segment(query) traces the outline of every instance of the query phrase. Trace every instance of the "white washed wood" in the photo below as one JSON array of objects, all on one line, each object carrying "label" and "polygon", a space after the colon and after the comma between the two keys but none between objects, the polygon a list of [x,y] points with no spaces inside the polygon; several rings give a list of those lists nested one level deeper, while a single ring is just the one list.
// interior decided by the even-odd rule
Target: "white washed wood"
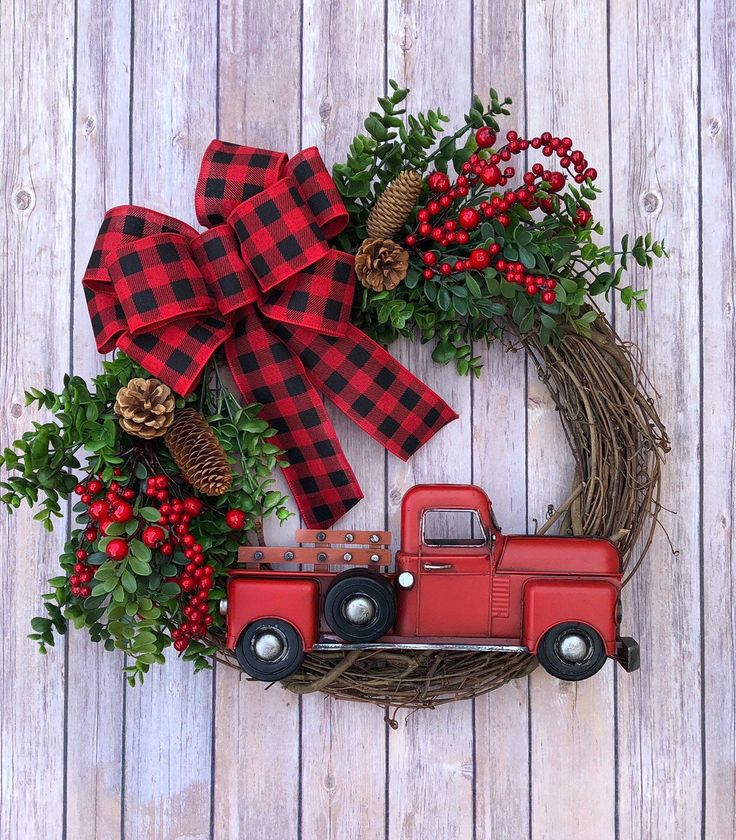
[{"label": "white washed wood", "polygon": [[[472,703],[468,701],[399,717],[399,728],[389,737],[389,800],[388,833],[391,840],[419,840],[430,836],[470,838],[473,830],[473,732]],[[456,125],[470,105],[472,79],[470,40],[471,2],[390,2],[388,6],[388,75],[413,90],[406,102],[408,108],[424,110],[441,106]],[[449,402],[461,416],[442,430],[406,464],[389,458],[389,524],[397,534],[399,529],[401,496],[412,484],[435,481],[467,482],[471,475],[471,403],[470,380],[457,377],[453,371],[434,366],[425,347],[401,341],[396,350],[397,357]]]},{"label": "white washed wood", "polygon": [[[644,642],[642,673],[618,676],[618,837],[693,837],[701,835],[701,747],[705,752],[705,837],[732,837],[734,830],[733,649],[733,464],[729,457],[733,419],[733,85],[728,62],[734,19],[723,0],[700,4],[702,120],[697,124],[695,2],[643,0],[638,6],[610,3],[614,163],[613,192],[617,233],[648,227],[667,238],[673,258],[645,280],[652,288],[650,312],[618,320],[641,343],[659,388],[676,450],[668,464],[665,503],[680,513],[668,523],[681,554],[672,559],[663,539],[627,592],[625,627]],[[598,744],[611,717],[608,685],[584,687],[596,703],[541,705],[536,675],[529,786],[523,681],[475,702],[474,778],[470,703],[416,716],[389,739],[388,803],[384,801],[383,726],[322,698],[310,698],[302,730],[296,701],[218,674],[214,837],[348,837],[371,791],[373,819],[361,816],[366,836],[381,835],[386,804],[389,837],[513,837],[528,835],[530,798],[534,836],[589,836],[612,837],[610,745],[592,763],[585,733],[593,726]],[[109,735],[120,722],[117,661],[78,655],[90,649],[80,635],[69,642],[70,666],[65,688],[62,644],[41,660],[25,637],[29,616],[37,612],[46,577],[54,573],[61,534],[47,539],[24,513],[0,522],[4,558],[24,558],[2,564],[0,838],[62,836],[65,810],[67,837],[113,836],[121,807],[126,837],[209,837],[210,681],[173,664],[127,696],[127,742]],[[0,285],[0,382],[3,443],[28,429],[31,412],[22,408],[22,389],[31,383],[55,387],[68,367],[70,303],[74,311],[75,370],[89,373],[95,364],[81,300],[70,294],[72,131],[77,141],[76,281],[104,207],[125,198],[127,4],[80,3],[77,14],[77,113],[72,112],[74,10],[7,2],[2,7],[3,121],[3,216]],[[298,109],[304,107],[305,144],[313,130],[331,157],[359,126],[358,114],[372,98],[385,37],[372,29],[381,12],[365,3],[373,45],[356,52],[354,14],[342,4],[308,4],[304,11],[304,101],[295,74],[300,65],[302,8],[296,0],[273,5],[224,1],[220,4],[220,117],[223,137],[293,150],[300,146]],[[137,3],[133,198],[193,220],[192,190],[201,151],[216,129],[216,5]],[[420,105],[447,104],[459,115],[470,96],[470,34],[474,38],[476,88],[507,83],[517,97],[523,4],[473,4],[473,27],[468,1],[388,4],[389,74],[412,82]],[[450,371],[433,371],[424,351],[401,348],[402,356],[464,414],[406,468],[390,457],[391,526],[401,491],[412,482],[451,475],[461,481],[473,477],[490,491],[505,525],[523,527],[523,511],[512,507],[523,481],[520,453],[507,445],[507,427],[525,423],[519,413],[518,360],[490,351],[485,379],[474,385],[473,418],[504,412],[497,440],[487,423],[470,430],[470,398]],[[600,3],[562,5],[528,0],[526,69],[529,113],[550,117],[562,131],[576,118],[600,149],[604,65]],[[704,219],[703,433],[710,445],[703,464],[703,522],[699,522],[699,411],[697,266],[699,137],[703,151]],[[530,479],[540,490],[529,495],[530,516],[559,499],[549,467],[540,479],[535,447],[557,421],[539,401],[530,369]],[[563,818],[547,787],[552,776],[570,802],[580,783],[562,768],[587,765],[584,790],[604,795]],[[366,488],[373,481],[372,450],[362,434],[340,430]],[[370,740],[370,761],[344,785],[343,772],[357,733]],[[704,537],[704,720],[700,711],[700,527]],[[115,801],[115,763],[126,750],[125,803]],[[372,524],[381,508],[366,500],[353,520]],[[64,779],[63,704],[68,691],[67,770]],[[564,739],[552,741],[554,723],[542,723],[541,714],[562,720]],[[509,461],[503,472],[492,448],[500,442]],[[330,110],[323,108],[322,83],[330,81]],[[570,737],[574,713],[588,722]],[[322,35],[310,31],[311,20],[321,20]],[[498,389],[509,407],[494,406]],[[286,543],[292,526],[274,538]],[[170,709],[184,710],[184,726]]]},{"label": "white washed wood", "polygon": [[[72,102],[73,60],[68,48],[73,36],[73,10],[71,2],[54,8],[43,3],[2,3],[0,50],[3,86],[3,129],[0,135],[0,181],[3,204],[0,261],[0,439],[11,442],[28,429],[39,413],[24,407],[24,390],[31,381],[42,387],[58,387],[69,362],[69,336],[71,241]],[[43,613],[41,594],[49,589],[45,579],[56,574],[58,553],[63,545],[65,522],[57,519],[57,531],[49,536],[25,509],[11,517],[0,517],[2,623],[0,638],[0,837],[53,837],[63,826],[65,640],[59,641],[46,658],[38,655],[35,644],[26,638],[31,617]]]},{"label": "white washed wood", "polygon": [[[77,67],[86,71],[77,73],[74,124],[75,137],[73,315],[72,371],[86,379],[99,371],[100,365],[80,281],[106,208],[128,200],[129,170],[128,128],[130,75],[130,4],[109,2],[81,4],[77,8]],[[84,632],[70,632],[68,639],[67,694],[66,835],[83,840],[114,836],[121,830],[124,685],[122,654],[106,652],[102,646],[93,644]]]},{"label": "white washed wood", "polygon": [[[375,706],[337,702],[317,693],[302,699],[302,829],[304,837],[343,840],[370,840],[384,836],[386,754],[384,712]],[[375,47],[384,41],[383,5],[367,0],[349,3],[309,1],[304,3],[302,43],[302,146],[318,145],[328,165],[344,159],[348,146],[384,86],[384,51]],[[328,403],[328,412],[366,498],[344,518],[345,527],[382,528],[385,523],[385,450]],[[353,91],[349,97],[341,95],[346,90]]]},{"label": "white washed wood", "polygon": [[[182,3],[139,3],[135,5],[132,123],[132,200],[194,223],[193,193],[203,151],[216,129],[216,3],[191,1]],[[129,837],[185,837],[189,840],[210,837],[210,776],[212,737],[212,672],[193,674],[191,666],[172,653],[165,668],[152,668],[144,686],[126,692],[124,836]]]},{"label": "white washed wood", "polygon": [[[561,836],[610,836],[615,830],[615,799],[613,663],[609,663],[592,679],[575,684],[555,680],[540,668],[530,677],[530,697],[532,756],[531,835],[535,838]],[[609,151],[606,59],[606,3],[602,0],[556,4],[535,0],[526,6],[527,56],[534,58],[527,66],[526,84],[529,137],[548,130],[561,136],[570,136],[600,174],[597,183],[606,195]],[[548,391],[530,362],[528,374],[528,482],[529,528],[533,531],[532,517],[542,521],[548,504],[561,502],[570,490],[574,464]],[[596,217],[607,223],[608,205],[604,197],[596,208]],[[529,162],[547,159],[530,151]],[[580,791],[585,790],[585,808],[581,808]],[[594,61],[597,72],[586,72]],[[585,84],[578,84],[579,77],[585,76]]]},{"label": "white washed wood", "polygon": [[705,737],[704,746],[705,837],[736,837],[736,596],[736,546],[733,533],[736,478],[734,430],[736,423],[736,332],[734,328],[734,278],[736,274],[736,234],[734,222],[736,160],[734,110],[736,103],[736,81],[733,73],[736,18],[729,2],[707,2],[701,7],[701,115],[699,128],[702,152],[702,200],[703,384],[703,503],[702,507],[704,610],[703,662]]},{"label": "white washed wood", "polygon": [[[473,481],[485,489],[491,498],[498,518],[506,533],[524,533],[526,529],[526,366],[524,353],[509,353],[496,343],[487,349],[480,341],[474,351],[484,359],[484,369],[481,379],[472,383],[472,421]],[[529,836],[529,740],[528,677],[476,699],[474,705],[475,751],[475,836],[509,840]],[[522,4],[504,4],[500,7],[482,3],[475,7],[473,54],[473,88],[485,100],[492,85],[501,97],[510,96],[513,100],[511,116],[499,119],[502,133],[511,128],[524,133],[524,8]]]},{"label": "white washed wood", "polygon": [[[264,684],[251,682],[227,667],[216,667],[216,700],[214,814],[214,836],[218,838],[297,838],[299,831],[300,714],[299,699],[275,685],[266,690]],[[219,136],[225,140],[295,153],[300,144],[300,5],[290,0],[248,7],[237,1],[220,4],[219,97]],[[274,522],[267,522],[266,534],[269,544],[288,543],[296,521],[293,517],[280,529]],[[273,60],[274,44],[278,44],[280,62]],[[279,489],[288,492],[282,477],[277,477]]]},{"label": "white washed wood", "polygon": [[[637,285],[649,287],[649,309],[645,316],[616,311],[620,332],[638,342],[661,395],[660,408],[673,443],[663,486],[662,502],[678,514],[664,520],[679,555],[673,556],[662,535],[628,589],[623,627],[644,642],[641,672],[618,679],[618,821],[621,840],[645,837],[701,837],[701,632],[699,566],[701,543],[699,528],[700,377],[699,373],[698,228],[697,17],[697,4],[688,0],[672,3],[653,0],[637,7],[611,3],[611,95],[615,110],[611,134],[616,166],[612,183],[616,238],[626,230],[650,231],[667,241],[672,258],[644,278],[639,271]],[[671,38],[676,27],[681,37]]]}]

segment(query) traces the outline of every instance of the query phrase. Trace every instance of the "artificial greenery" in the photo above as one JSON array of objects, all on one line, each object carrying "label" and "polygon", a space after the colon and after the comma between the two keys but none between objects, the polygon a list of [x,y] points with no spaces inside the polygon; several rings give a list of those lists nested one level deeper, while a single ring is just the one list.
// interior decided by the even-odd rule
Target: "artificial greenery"
[{"label": "artificial greenery", "polygon": [[[9,471],[0,498],[11,513],[23,503],[41,507],[34,517],[52,531],[54,517],[62,517],[81,475],[98,479],[107,488],[112,481],[135,492],[131,521],[111,524],[90,544],[84,532],[97,524],[90,519],[89,505],[79,500],[72,507],[76,519],[59,561],[63,573],[50,579],[51,592],[43,596],[47,616],[33,618],[31,635],[44,653],[54,642],[54,633],[64,633],[69,622],[87,629],[93,641],[102,643],[108,650],[120,649],[128,655],[125,670],[132,685],[141,680],[151,664],[165,662],[164,651],[172,642],[172,632],[181,624],[183,595],[178,581],[189,560],[179,547],[169,557],[145,545],[140,536],[146,525],[160,521],[160,512],[145,495],[146,482],[151,475],[168,475],[173,497],[198,496],[184,481],[160,437],[149,442],[123,433],[112,409],[117,391],[135,377],[149,376],[121,352],[111,361],[103,362],[103,372],[92,380],[91,387],[79,376],[65,377],[61,393],[30,388],[25,401],[52,412],[53,420],[33,423],[33,428],[0,455],[0,466]],[[201,497],[203,511],[191,522],[191,531],[214,574],[214,584],[207,597],[214,631],[224,628],[216,605],[224,593],[227,570],[236,563],[238,549],[245,540],[262,540],[262,519],[272,514],[282,521],[289,517],[285,497],[273,487],[272,471],[282,463],[280,449],[269,441],[277,432],[258,416],[261,405],[241,406],[221,381],[219,369],[213,362],[203,378],[203,383],[190,397],[177,399],[177,409],[189,404],[202,412],[234,465],[233,485],[228,492],[216,498]],[[95,570],[87,597],[74,596],[70,582],[81,549],[89,549],[85,563]],[[182,656],[199,670],[210,666],[214,649],[206,638],[192,639]],[[105,552],[112,538],[124,537],[130,550],[120,562],[110,559]],[[236,508],[245,514],[242,530],[234,531],[225,523],[225,512]]]},{"label": "artificial greenery", "polygon": [[[432,358],[441,365],[454,361],[460,374],[480,374],[481,357],[472,355],[473,342],[498,338],[509,325],[518,333],[538,332],[542,345],[559,344],[568,330],[587,335],[598,313],[593,300],[617,290],[627,308],[645,309],[645,290],[622,284],[623,277],[631,262],[650,269],[654,258],[666,255],[663,243],[655,241],[650,233],[636,237],[624,236],[617,250],[600,242],[604,227],[593,219],[581,224],[578,213],[589,214],[599,191],[589,178],[580,184],[567,183],[564,193],[552,190],[546,181],[538,181],[534,188],[534,209],[516,203],[508,212],[507,225],[494,218],[481,222],[466,245],[454,244],[441,249],[431,242],[410,248],[410,267],[406,279],[393,290],[376,291],[358,286],[352,320],[386,347],[400,336],[415,337],[433,344]],[[333,176],[352,218],[338,245],[354,253],[366,236],[365,223],[371,208],[390,182],[407,166],[427,175],[432,171],[446,172],[451,165],[459,176],[472,160],[488,161],[495,149],[477,147],[476,131],[485,126],[498,133],[497,117],[509,115],[510,98],[501,99],[492,88],[487,107],[476,95],[460,129],[450,136],[442,137],[448,118],[440,109],[412,116],[399,107],[410,92],[391,81],[391,96],[378,99],[381,111],[373,111],[365,121],[366,133],[355,136],[345,162],[334,165]],[[528,294],[524,287],[507,281],[505,274],[492,264],[481,270],[468,270],[424,278],[423,252],[433,249],[438,258],[453,262],[468,256],[469,250],[497,246],[500,258],[523,265],[524,270],[556,283],[553,303]],[[432,220],[434,225],[455,217],[462,208],[478,206],[505,192],[479,183],[465,196]],[[417,213],[432,197],[427,184],[398,241],[417,232]],[[529,159],[545,159],[529,147]]]}]

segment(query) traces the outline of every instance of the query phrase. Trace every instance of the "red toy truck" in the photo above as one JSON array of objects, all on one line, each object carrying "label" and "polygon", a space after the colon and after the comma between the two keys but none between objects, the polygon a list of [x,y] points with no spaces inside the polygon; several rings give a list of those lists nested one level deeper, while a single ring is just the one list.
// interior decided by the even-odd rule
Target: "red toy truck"
[{"label": "red toy truck", "polygon": [[[407,492],[402,501],[401,545],[391,574],[390,536],[387,532],[299,531],[296,539],[314,544],[313,548],[240,548],[243,567],[232,571],[221,610],[227,617],[227,648],[233,650],[242,668],[255,679],[274,682],[298,670],[306,651],[391,647],[536,653],[545,670],[559,679],[574,681],[593,676],[611,656],[629,672],[639,668],[639,646],[634,639],[619,636],[621,576],[619,550],[606,539],[502,535],[488,497],[479,487],[464,485],[418,485]],[[312,570],[271,569],[267,564],[311,564]]]}]

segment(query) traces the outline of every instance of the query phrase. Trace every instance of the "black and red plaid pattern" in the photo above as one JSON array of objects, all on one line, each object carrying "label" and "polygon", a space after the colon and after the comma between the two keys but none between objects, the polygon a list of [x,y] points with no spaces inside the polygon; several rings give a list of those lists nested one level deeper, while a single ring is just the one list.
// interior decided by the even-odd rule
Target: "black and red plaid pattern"
[{"label": "black and red plaid pattern", "polygon": [[195,194],[195,208],[198,220],[205,228],[223,223],[238,204],[256,195],[278,180],[288,159],[285,153],[237,145],[215,139],[209,145],[205,151],[197,182]]},{"label": "black and red plaid pattern", "polygon": [[237,325],[233,337],[225,346],[228,363],[236,385],[246,399],[264,404],[261,414],[278,432],[271,440],[285,451],[289,466],[283,471],[307,527],[324,527],[325,523],[336,521],[363,497],[359,484],[344,454],[318,393],[305,374],[303,366],[262,320],[252,306]]},{"label": "black and red plaid pattern", "polygon": [[175,234],[155,234],[119,247],[107,263],[109,274],[126,318],[129,330],[135,335],[176,319],[195,314],[212,314],[216,308],[206,282],[193,258],[189,241],[183,236]]},{"label": "black and red plaid pattern", "polygon": [[337,236],[347,225],[349,216],[336,186],[325,166],[318,149],[314,147],[310,147],[296,154],[287,164],[287,169],[293,174],[301,194],[308,205],[317,223],[327,239]]},{"label": "black and red plaid pattern", "polygon": [[300,358],[310,379],[320,391],[363,430],[400,458],[406,460],[441,428],[459,416],[442,399],[363,332],[350,324],[346,336],[338,338],[292,329],[284,325],[277,325],[273,330],[287,347]]},{"label": "black and red plaid pattern", "polygon": [[292,278],[264,295],[260,305],[261,312],[275,321],[300,326],[329,335],[339,336],[346,334],[353,298],[355,281],[353,256],[331,249],[327,255],[301,272],[298,277]]},{"label": "black and red plaid pattern", "polygon": [[241,254],[255,275],[263,291],[268,291],[314,263],[330,250],[326,240],[299,191],[293,176],[287,176],[252,199],[237,206],[228,217],[228,223],[233,229],[240,243]]},{"label": "black and red plaid pattern", "polygon": [[260,296],[260,289],[255,278],[241,258],[238,241],[229,225],[222,224],[200,234],[191,244],[193,258],[217,303],[220,313],[226,315],[258,300]]},{"label": "black and red plaid pattern", "polygon": [[355,282],[353,257],[329,248],[327,238],[338,234],[347,222],[347,212],[315,148],[306,150],[287,163],[286,155],[213,141],[205,155],[195,196],[198,216],[211,229],[201,234],[177,219],[139,207],[119,207],[107,212],[83,281],[98,348],[105,353],[116,345],[182,396],[191,392],[216,349],[223,343],[234,380],[243,397],[263,404],[262,416],[278,431],[273,441],[285,450],[290,464],[284,473],[304,519],[310,527],[329,527],[363,496],[322,404],[320,392],[392,452],[405,459],[457,414],[386,352],[348,322]]}]

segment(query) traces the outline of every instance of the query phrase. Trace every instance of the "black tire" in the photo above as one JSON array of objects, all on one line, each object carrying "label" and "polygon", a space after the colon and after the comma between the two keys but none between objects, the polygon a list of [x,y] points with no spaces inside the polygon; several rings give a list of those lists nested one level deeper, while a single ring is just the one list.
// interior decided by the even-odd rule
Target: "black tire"
[{"label": "black tire", "polygon": [[347,642],[360,643],[368,643],[378,640],[388,632],[394,623],[396,612],[394,592],[390,584],[378,577],[367,574],[352,573],[338,578],[328,591],[325,600],[325,617],[329,626],[334,633]]},{"label": "black tire", "polygon": [[550,629],[544,636],[538,647],[537,655],[540,662],[547,672],[558,679],[568,681],[577,681],[586,679],[598,672],[606,661],[606,652],[600,635],[588,625],[574,622],[564,622]]},{"label": "black tire", "polygon": [[[298,633],[292,625],[282,620],[274,618],[265,618],[252,623],[242,632],[235,649],[235,655],[242,669],[249,675],[257,680],[272,682],[286,678],[299,669],[304,657],[303,644]],[[262,655],[267,649],[260,646],[269,643],[270,639],[275,639],[276,643],[271,642],[270,656],[259,655],[259,648]],[[279,643],[283,649],[279,652],[277,648]]]}]

